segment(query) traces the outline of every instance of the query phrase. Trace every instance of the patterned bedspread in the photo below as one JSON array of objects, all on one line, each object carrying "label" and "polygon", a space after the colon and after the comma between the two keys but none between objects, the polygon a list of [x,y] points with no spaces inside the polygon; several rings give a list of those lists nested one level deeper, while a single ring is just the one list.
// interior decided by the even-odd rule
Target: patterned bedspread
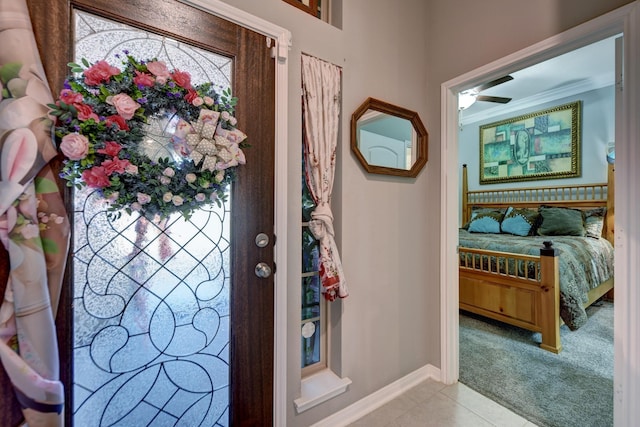
[{"label": "patterned bedspread", "polygon": [[538,255],[544,241],[552,241],[554,246],[559,252],[560,292],[560,313],[563,320],[571,330],[577,329],[587,321],[587,315],[582,305],[588,301],[587,292],[613,276],[614,252],[612,245],[605,239],[596,239],[589,237],[561,236],[541,236],[521,237],[508,234],[493,234],[471,233],[460,228],[459,239],[459,246],[464,247],[523,254]]}]

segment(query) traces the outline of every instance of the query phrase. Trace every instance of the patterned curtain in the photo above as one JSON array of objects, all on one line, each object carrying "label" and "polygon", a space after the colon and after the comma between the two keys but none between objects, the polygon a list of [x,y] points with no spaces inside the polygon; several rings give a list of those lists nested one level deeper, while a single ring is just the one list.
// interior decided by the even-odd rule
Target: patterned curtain
[{"label": "patterned curtain", "polygon": [[320,256],[320,278],[324,295],[327,300],[333,301],[336,297],[345,298],[348,294],[341,262],[335,240],[331,207],[331,196],[334,180],[337,140],[339,124],[341,72],[340,67],[307,55],[302,55],[303,113],[306,181],[317,208],[312,212],[309,227],[315,238],[319,240]]},{"label": "patterned curtain", "polygon": [[38,52],[25,0],[0,0],[0,240],[9,254],[10,270],[3,301],[0,307],[0,359],[12,383],[27,424],[31,426],[60,426],[64,424],[64,390],[59,378],[58,350],[54,320],[69,244],[69,224],[54,174],[47,163],[57,154],[51,138],[52,122],[48,116],[48,104],[53,102]]}]

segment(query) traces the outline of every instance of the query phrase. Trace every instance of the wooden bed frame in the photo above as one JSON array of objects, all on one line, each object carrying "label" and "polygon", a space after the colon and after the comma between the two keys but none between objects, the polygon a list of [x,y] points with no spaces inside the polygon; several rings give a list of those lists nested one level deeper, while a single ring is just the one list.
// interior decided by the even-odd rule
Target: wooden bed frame
[{"label": "wooden bed frame", "polygon": [[[523,255],[459,247],[459,291],[460,309],[540,333],[542,337],[541,348],[556,353],[561,352],[560,333],[560,292],[557,251],[551,246],[541,249],[541,256]],[[503,207],[536,208],[541,205],[569,207],[583,209],[607,207],[603,236],[613,244],[614,198],[614,177],[613,164],[608,167],[608,183],[546,187],[468,191],[467,165],[463,165],[462,192],[462,224],[468,223],[473,207]],[[589,292],[589,300],[586,307],[613,290],[613,277]],[[517,265],[524,262],[534,269],[536,278],[530,278],[516,268],[508,268],[504,272],[504,266]],[[495,264],[503,265],[500,271]]]}]

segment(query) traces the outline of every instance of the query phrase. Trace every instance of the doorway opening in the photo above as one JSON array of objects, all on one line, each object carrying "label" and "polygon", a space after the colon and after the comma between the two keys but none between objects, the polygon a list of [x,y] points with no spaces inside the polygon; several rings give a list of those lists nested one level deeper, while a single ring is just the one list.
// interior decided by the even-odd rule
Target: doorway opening
[{"label": "doorway opening", "polygon": [[[468,191],[497,192],[507,189],[517,189],[524,199],[525,188],[550,189],[555,186],[605,184],[609,179],[606,151],[609,142],[615,141],[616,54],[616,35],[509,74],[510,80],[483,91],[483,96],[511,98],[506,104],[481,101],[460,112],[459,157],[458,172],[467,164]],[[505,219],[498,234],[460,233],[460,246],[479,246],[508,252],[528,245],[536,253],[544,240],[552,240],[560,250],[562,292],[561,305],[565,323],[559,330],[560,354],[547,353],[535,344],[542,342],[549,348],[550,333],[540,335],[526,329],[526,323],[516,327],[471,313],[481,309],[492,310],[490,301],[499,301],[484,295],[465,274],[460,280],[460,307],[470,310],[459,312],[459,381],[528,419],[539,424],[547,424],[550,419],[562,423],[570,420],[589,419],[604,425],[613,423],[613,305],[606,301],[596,301],[586,309],[566,295],[573,295],[580,299],[583,295],[571,278],[572,251],[566,252],[578,238],[582,244],[578,247],[593,249],[583,255],[592,257],[596,247],[606,253],[601,266],[604,278],[613,276],[613,251],[607,238],[579,237],[517,237],[524,233],[509,226],[511,219]],[[558,157],[545,154],[545,146],[562,138],[558,119],[544,113],[572,103],[582,105],[580,125],[577,132],[579,176],[559,179],[542,179],[535,174],[563,166]],[[504,299],[500,299],[500,309],[511,318],[526,322],[532,307],[523,301],[530,293],[515,286],[504,290]],[[594,402],[578,416],[556,405],[543,406],[542,401],[555,392],[567,396],[565,404],[572,406],[572,399]],[[501,183],[483,183],[478,175],[493,173],[491,155],[505,163],[498,171],[512,177],[512,181]],[[525,148],[530,155],[523,163],[518,157],[519,137],[523,133],[532,138]],[[534,218],[538,211],[539,201],[535,206],[514,209],[519,218]],[[503,352],[502,356],[487,364],[497,347]],[[580,387],[581,378],[590,378],[590,387]],[[591,269],[586,268],[583,283],[589,283]],[[523,121],[513,122],[513,117],[525,117]],[[614,195],[611,181],[607,195]],[[479,128],[485,130],[479,142]],[[470,230],[482,232],[473,224]],[[599,291],[590,301],[601,296]],[[510,203],[521,201],[514,197]],[[607,216],[614,216],[611,208]],[[591,340],[597,335],[597,344]],[[569,157],[564,157],[567,167]]]},{"label": "doorway opening", "polygon": [[[459,92],[531,65],[614,35],[623,33],[625,38],[624,59],[625,82],[624,109],[619,113],[620,127],[616,123],[618,161],[623,154],[631,155],[636,150],[625,141],[634,141],[638,133],[630,112],[637,111],[637,48],[639,41],[638,32],[633,30],[638,20],[637,4],[630,4],[544,41],[444,83],[442,87],[442,140],[447,146],[442,150],[441,171],[457,171],[459,157],[457,96]],[[441,261],[441,350],[441,379],[447,384],[455,383],[459,379],[458,265],[456,251],[458,239],[459,183],[458,173],[443,173],[441,196],[441,239],[443,250]],[[622,353],[627,357],[637,346],[628,344],[629,339],[635,343],[629,324],[633,303],[621,299],[615,310],[615,363],[614,386],[626,392],[615,394],[614,412],[616,420],[633,420],[633,389],[630,382],[633,377],[623,362]],[[616,222],[626,226],[628,234],[636,231],[627,212],[635,201],[630,187],[631,169],[624,159],[616,168],[617,182]],[[616,296],[629,294],[630,276],[636,277],[637,271],[627,250],[616,253]],[[623,241],[629,237],[616,235],[616,250]],[[622,338],[626,344],[622,346]]]}]

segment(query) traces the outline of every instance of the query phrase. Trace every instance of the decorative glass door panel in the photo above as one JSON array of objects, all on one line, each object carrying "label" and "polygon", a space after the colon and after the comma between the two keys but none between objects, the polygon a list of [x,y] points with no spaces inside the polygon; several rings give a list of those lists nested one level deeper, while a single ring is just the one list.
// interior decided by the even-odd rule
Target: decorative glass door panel
[{"label": "decorative glass door panel", "polygon": [[[76,426],[224,426],[229,425],[231,241],[230,237],[231,197],[221,206],[212,204],[198,211],[186,222],[179,213],[163,220],[151,219],[124,213],[117,219],[110,217],[105,203],[94,189],[74,190],[73,325],[73,419]],[[75,11],[75,60],[78,64],[83,57],[92,63],[103,59],[115,66],[121,66],[121,58],[127,54],[140,59],[156,58],[166,62],[169,69],[188,70],[194,84],[212,81],[219,93],[231,86],[232,61],[228,58],[161,36],[81,12]],[[151,122],[145,138],[146,150],[162,158],[171,155],[172,120]]]}]

